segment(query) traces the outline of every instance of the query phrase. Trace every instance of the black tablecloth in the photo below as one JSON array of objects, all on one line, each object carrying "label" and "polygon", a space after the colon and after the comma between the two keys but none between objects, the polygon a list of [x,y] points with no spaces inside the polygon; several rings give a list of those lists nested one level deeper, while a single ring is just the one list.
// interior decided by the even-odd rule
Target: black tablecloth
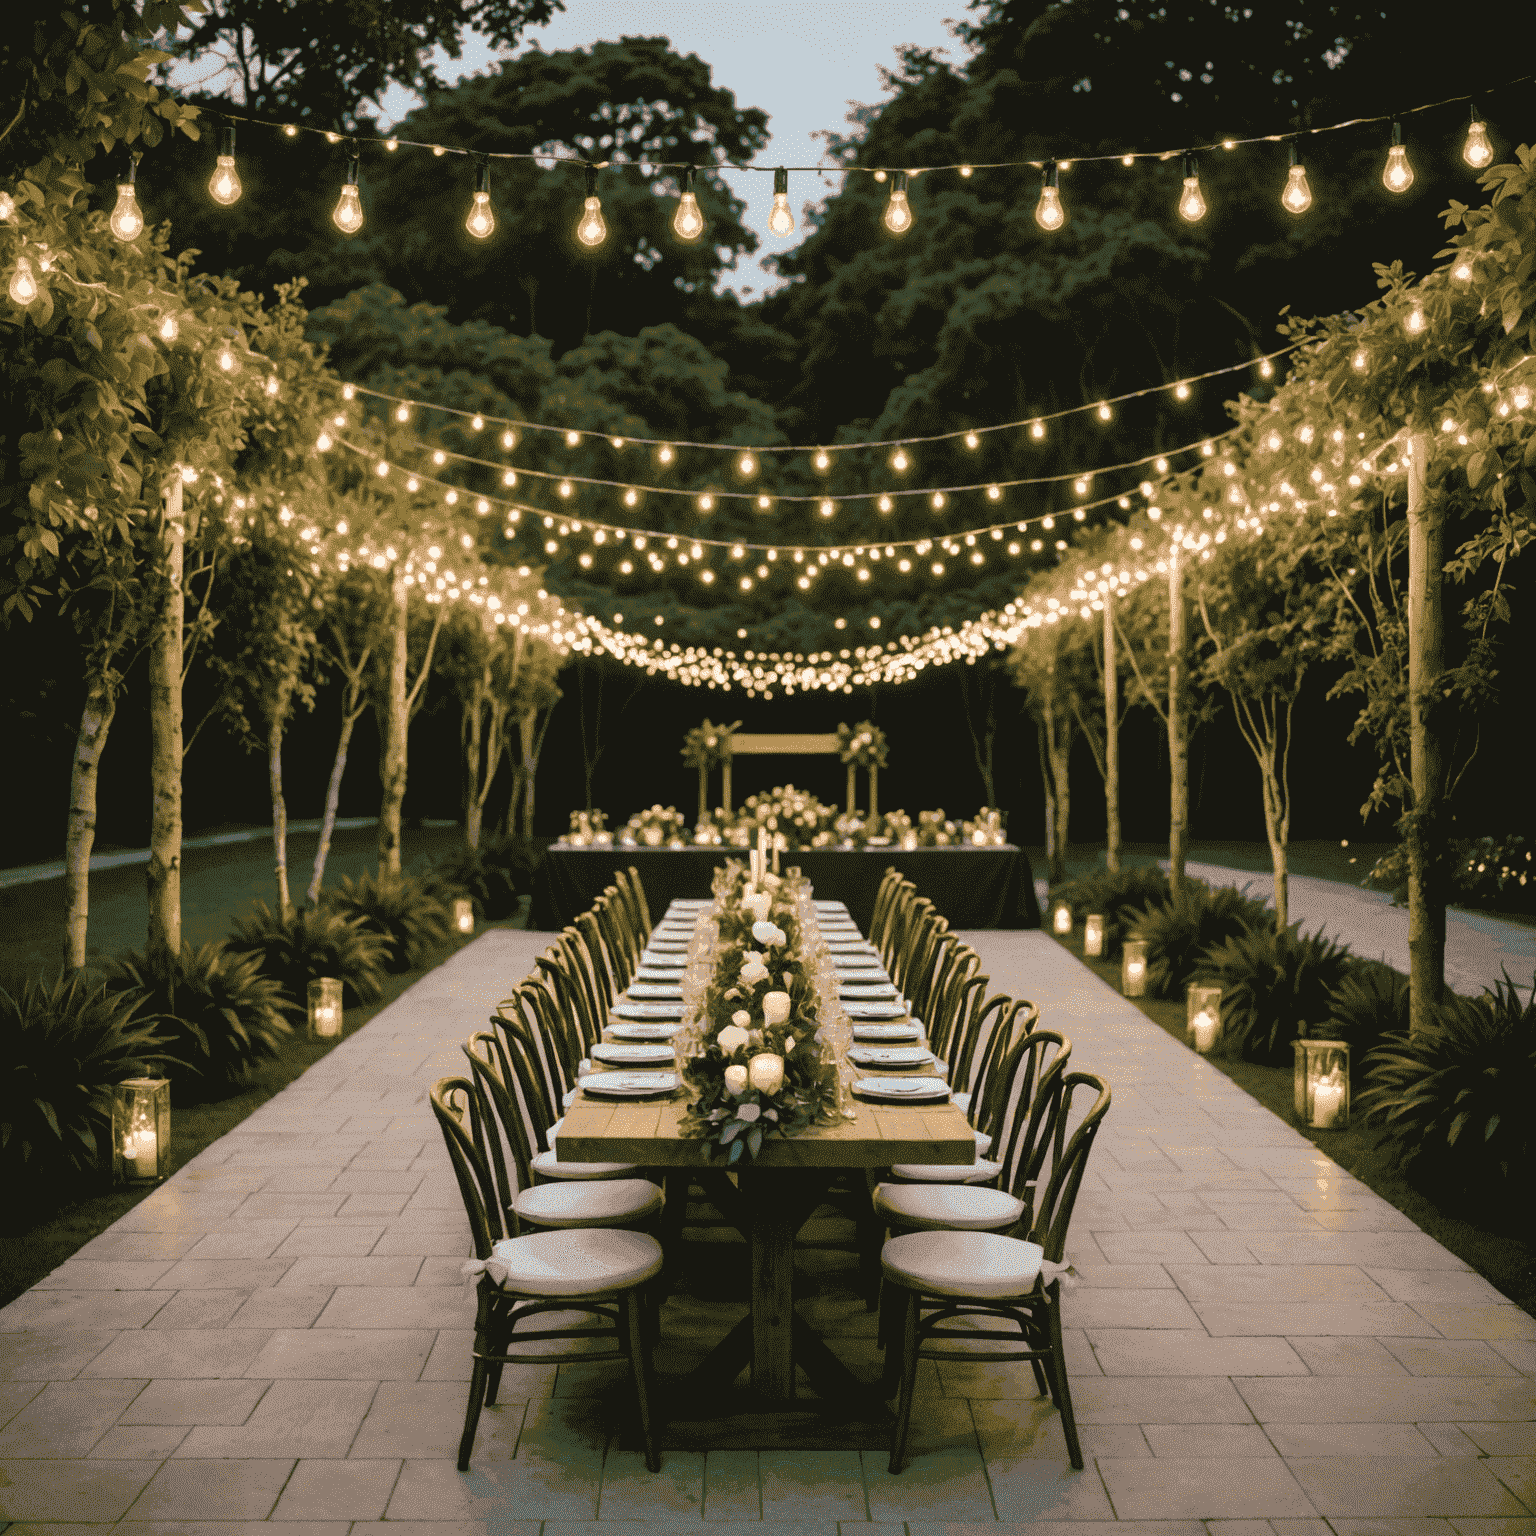
[{"label": "black tablecloth", "polygon": [[[844,900],[859,927],[868,929],[878,885],[887,867],[896,866],[956,929],[1039,928],[1041,917],[1027,854],[1015,846],[983,848],[960,847],[907,850],[810,850],[780,856],[784,868],[799,865],[819,898]],[[550,930],[561,928],[591,906],[621,868],[635,867],[640,875],[653,918],[658,918],[673,898],[708,896],[713,871],[727,856],[746,857],[737,849],[552,848],[547,851],[535,874],[530,928]]]}]

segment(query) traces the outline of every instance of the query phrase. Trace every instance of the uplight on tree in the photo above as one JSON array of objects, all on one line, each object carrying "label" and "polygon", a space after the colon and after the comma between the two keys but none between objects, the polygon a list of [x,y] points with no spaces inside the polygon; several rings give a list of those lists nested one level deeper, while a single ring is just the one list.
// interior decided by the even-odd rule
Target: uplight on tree
[{"label": "uplight on tree", "polygon": [[145,227],[145,222],[136,197],[136,172],[138,158],[136,154],[130,161],[126,180],[118,184],[116,205],[109,219],[109,225],[115,237],[121,241],[128,242],[135,240]]},{"label": "uplight on tree", "polygon": [[1403,145],[1400,124],[1393,122],[1392,134],[1387,161],[1382,174],[1383,185],[1390,193],[1399,194],[1405,192],[1413,183],[1415,175]]},{"label": "uplight on tree", "polygon": [[591,248],[601,245],[608,235],[607,227],[603,217],[600,202],[596,194],[597,184],[597,167],[589,165],[586,169],[586,193],[583,213],[576,229],[577,238],[584,245]]},{"label": "uplight on tree", "polygon": [[771,232],[780,237],[786,237],[793,233],[795,226],[794,218],[789,205],[787,186],[787,168],[781,167],[775,171],[775,179],[772,208],[768,221]]},{"label": "uplight on tree", "polygon": [[488,239],[495,231],[497,223],[490,199],[489,162],[482,160],[477,170],[477,184],[465,222],[465,229],[473,237],[481,240]]},{"label": "uplight on tree", "polygon": [[1293,141],[1290,147],[1290,164],[1287,182],[1281,196],[1282,206],[1293,215],[1302,215],[1312,206],[1313,198],[1304,166],[1300,163],[1297,146]]},{"label": "uplight on tree", "polygon": [[706,225],[694,192],[695,170],[691,165],[684,172],[683,189],[672,224],[673,231],[680,240],[692,242],[701,235]]},{"label": "uplight on tree", "polygon": [[1203,219],[1207,211],[1207,205],[1200,186],[1195,157],[1186,155],[1183,166],[1183,183],[1178,205],[1178,212],[1181,218],[1192,224]]},{"label": "uplight on tree", "polygon": [[363,226],[364,218],[358,187],[359,157],[353,155],[349,162],[347,176],[332,216],[337,227],[345,233],[354,234]]},{"label": "uplight on tree", "polygon": [[890,193],[883,219],[886,228],[894,235],[902,235],[912,227],[913,217],[907,194],[907,172],[898,171],[893,174]]},{"label": "uplight on tree", "polygon": [[1475,113],[1469,124],[1463,152],[1463,160],[1474,169],[1482,169],[1490,163],[1493,155],[1492,147],[1487,136],[1486,125],[1477,119]]},{"label": "uplight on tree", "polygon": [[242,196],[242,187],[234,159],[235,130],[232,125],[222,129],[220,150],[216,158],[215,170],[208,184],[209,193],[216,202],[224,206],[233,205]]},{"label": "uplight on tree", "polygon": [[1041,190],[1034,216],[1038,226],[1049,233],[1058,230],[1065,224],[1066,216],[1058,191],[1058,168],[1056,162],[1048,162],[1044,170]]}]

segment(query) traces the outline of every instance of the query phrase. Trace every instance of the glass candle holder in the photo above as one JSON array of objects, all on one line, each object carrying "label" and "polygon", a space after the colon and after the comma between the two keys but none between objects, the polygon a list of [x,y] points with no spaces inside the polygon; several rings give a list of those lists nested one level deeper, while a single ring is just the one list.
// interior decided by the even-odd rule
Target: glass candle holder
[{"label": "glass candle holder", "polygon": [[1126,940],[1123,946],[1122,961],[1122,994],[1127,997],[1145,996],[1147,989],[1147,942],[1139,940]]},{"label": "glass candle holder", "polygon": [[333,1039],[341,1037],[343,1021],[343,985],[340,979],[327,977],[312,979],[307,988],[308,1010],[308,1031],[310,1039]]},{"label": "glass candle holder", "polygon": [[1083,954],[1088,957],[1099,958],[1103,957],[1105,946],[1105,920],[1102,914],[1089,914],[1085,920]]},{"label": "glass candle holder", "polygon": [[162,1078],[128,1079],[112,1087],[112,1158],[114,1179],[118,1183],[159,1182],[170,1173],[170,1080]]},{"label": "glass candle holder", "polygon": [[1220,1005],[1221,1001],[1221,988],[1213,986],[1190,985],[1187,991],[1186,1001],[1187,1039],[1190,1046],[1200,1054],[1209,1054],[1219,1039],[1221,1027]]},{"label": "glass candle holder", "polygon": [[453,922],[455,930],[461,934],[473,934],[475,923],[473,901],[469,898],[460,897],[453,901]]},{"label": "glass candle holder", "polygon": [[1300,1038],[1294,1042],[1294,1095],[1296,1116],[1300,1123],[1314,1129],[1345,1129],[1349,1123],[1350,1095],[1349,1072],[1349,1045],[1343,1041]]},{"label": "glass candle holder", "polygon": [[1053,932],[1059,936],[1067,936],[1072,933],[1074,924],[1071,906],[1064,902],[1059,902],[1054,905],[1052,920]]}]

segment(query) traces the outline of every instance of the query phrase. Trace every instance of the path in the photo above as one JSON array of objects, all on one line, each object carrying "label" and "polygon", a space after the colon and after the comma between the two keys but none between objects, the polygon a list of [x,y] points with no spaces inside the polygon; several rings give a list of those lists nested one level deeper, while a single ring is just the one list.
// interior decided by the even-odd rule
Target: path
[{"label": "path", "polygon": [[[1084,1282],[1066,1298],[1071,1366],[1088,1467],[1071,1472],[1056,1419],[1036,1400],[1026,1367],[979,1364],[924,1371],[912,1466],[892,1479],[882,1454],[846,1450],[667,1454],[658,1477],[610,1441],[602,1399],[609,1368],[509,1370],[501,1406],[484,1413],[471,1473],[452,1466],[468,1371],[471,1294],[456,1274],[467,1244],[465,1219],[423,1091],[534,955],[540,936],[497,930],[459,952],[0,1317],[0,1518],[22,1522],[6,1536],[59,1536],[121,1521],[123,1536],[255,1536],[271,1521],[291,1536],[594,1536],[615,1530],[896,1535],[1031,1527],[1046,1536],[1329,1536],[1364,1536],[1525,1536],[1536,1501],[1536,1323],[1037,932],[971,934],[996,984],[1031,996],[1073,1038],[1076,1061],[1110,1076],[1116,1100],[1089,1172],[1070,1249]],[[801,1305],[849,1358],[870,1369],[870,1319],[855,1298],[824,1295]],[[664,1337],[684,1349],[710,1308],[675,1299],[664,1312]]]}]

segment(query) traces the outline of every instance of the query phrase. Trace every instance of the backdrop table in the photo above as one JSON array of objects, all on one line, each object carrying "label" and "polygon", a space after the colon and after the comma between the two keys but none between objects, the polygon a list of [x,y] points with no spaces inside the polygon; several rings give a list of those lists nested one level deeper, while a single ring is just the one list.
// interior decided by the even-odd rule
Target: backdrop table
[{"label": "backdrop table", "polygon": [[[810,850],[781,855],[782,868],[799,866],[820,899],[842,900],[861,929],[868,930],[879,883],[887,867],[897,867],[956,929],[1038,928],[1041,918],[1028,857],[1018,846],[954,847],[918,849]],[[550,847],[536,870],[529,926],[535,929],[558,930],[589,909],[621,868],[635,867],[639,872],[652,913],[658,917],[673,899],[708,896],[713,871],[726,857],[746,858],[746,849],[712,847],[674,849],[607,847],[567,848]]]}]

